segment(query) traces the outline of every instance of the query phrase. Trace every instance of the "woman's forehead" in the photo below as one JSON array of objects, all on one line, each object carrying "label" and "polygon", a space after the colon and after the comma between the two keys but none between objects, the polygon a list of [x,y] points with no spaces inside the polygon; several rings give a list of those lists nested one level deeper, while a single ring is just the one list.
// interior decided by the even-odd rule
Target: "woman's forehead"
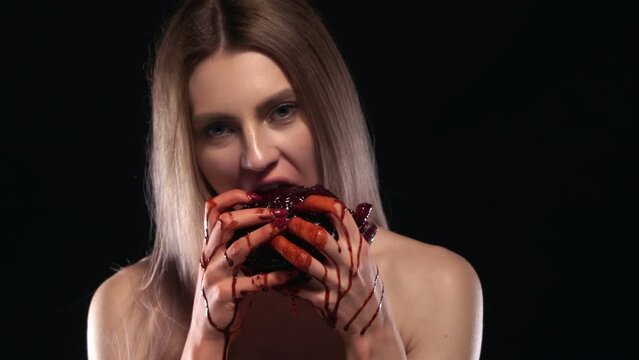
[{"label": "woman's forehead", "polygon": [[234,107],[240,105],[254,108],[277,93],[287,90],[292,92],[292,88],[286,76],[276,63],[268,57],[258,52],[249,51],[241,52],[220,52],[202,61],[195,69],[189,80],[189,95],[194,112],[205,111],[229,111],[228,107]]}]

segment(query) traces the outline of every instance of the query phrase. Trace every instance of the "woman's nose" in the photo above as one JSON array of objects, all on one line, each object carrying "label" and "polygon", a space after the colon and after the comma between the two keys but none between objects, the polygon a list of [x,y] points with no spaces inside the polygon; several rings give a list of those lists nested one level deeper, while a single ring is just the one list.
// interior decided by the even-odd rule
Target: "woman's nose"
[{"label": "woman's nose", "polygon": [[263,129],[260,125],[246,129],[244,135],[244,147],[241,159],[241,166],[245,169],[255,171],[262,171],[266,169],[272,164],[276,162],[279,157],[279,152],[272,134],[269,134],[268,129]]}]

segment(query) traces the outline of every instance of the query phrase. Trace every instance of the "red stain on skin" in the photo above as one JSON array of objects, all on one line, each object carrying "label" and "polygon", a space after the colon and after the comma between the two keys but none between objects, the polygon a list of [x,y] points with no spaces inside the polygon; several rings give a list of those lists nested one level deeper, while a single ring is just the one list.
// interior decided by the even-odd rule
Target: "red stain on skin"
[{"label": "red stain on skin", "polygon": [[219,219],[222,224],[222,230],[225,231],[230,232],[236,229],[239,223],[235,218],[232,212],[226,212],[219,217]]},{"label": "red stain on skin", "polygon": [[275,216],[274,215],[270,210],[266,209],[257,209],[256,212],[256,214],[260,220],[266,221],[274,219]]},{"label": "red stain on skin", "polygon": [[[370,243],[375,229],[366,220],[370,214],[370,207],[359,205],[355,212],[349,210],[343,202],[333,196],[310,195],[290,208],[294,215],[287,225],[288,215],[272,206],[269,214],[257,213],[262,220],[270,220],[275,231],[281,232],[287,226],[291,234],[304,239],[326,257],[315,260],[311,254],[283,236],[287,234],[277,235],[271,242],[271,246],[291,264],[310,275],[323,285],[325,290],[324,305],[313,305],[331,327],[336,327],[341,301],[349,294],[360,268],[364,240]],[[378,269],[372,288],[355,313],[343,326],[344,330],[348,331],[359,317],[373,297],[379,277]],[[340,242],[344,241],[349,252],[348,257],[340,257],[337,262],[331,256],[334,252],[333,247],[328,255],[325,248],[332,245],[333,239],[337,240],[336,244],[338,253],[342,253]],[[363,336],[379,314],[383,302],[384,288],[382,283],[380,301],[375,312],[359,333]],[[329,214],[333,219],[332,226],[324,228],[326,224],[321,225],[315,220],[310,221],[305,216],[324,216]],[[286,198],[294,198],[296,188],[281,194],[269,194],[273,199]],[[334,285],[329,286],[329,269],[336,272],[336,279],[331,279],[331,285],[337,279],[337,288],[331,291]],[[287,294],[294,295],[293,287],[300,286],[291,284],[283,287]],[[342,282],[342,271],[348,277],[347,281]],[[336,236],[334,230],[326,231],[334,227],[342,238]],[[347,221],[356,228],[346,227]],[[322,265],[324,272],[319,267],[315,270],[316,264]],[[312,264],[314,268],[314,274],[309,273]],[[331,292],[337,297],[331,301]],[[277,207],[284,207],[283,203],[277,203]],[[304,212],[304,217],[294,212]],[[352,244],[358,238],[359,244]],[[258,281],[267,283],[268,279]],[[266,205],[277,202],[273,200]],[[311,215],[312,213],[322,214],[324,215]],[[353,216],[352,222],[349,217]],[[356,322],[363,323],[365,320]]]},{"label": "red stain on skin", "polygon": [[344,221],[346,214],[347,208],[344,203],[337,199],[333,199],[333,202],[330,207],[331,211],[335,216],[339,218],[339,226],[341,227],[342,231],[346,238],[347,248],[349,251],[350,260],[351,274],[353,273],[353,268],[354,264],[353,261],[353,254],[351,241],[349,232],[345,224],[344,225]]},{"label": "red stain on skin", "polygon": [[[232,274],[231,290],[232,300],[235,305],[233,315],[229,323],[223,327],[215,323],[210,316],[209,302],[204,289],[204,282],[202,282],[201,294],[205,303],[207,320],[214,329],[224,335],[224,347],[222,355],[223,360],[227,359],[228,350],[232,326],[236,319],[239,307],[238,305],[241,300],[248,292],[244,290],[240,291],[240,297],[237,293],[237,280],[240,269],[235,267]],[[209,218],[211,212],[217,205],[211,198],[206,202],[205,209],[204,229],[205,245],[210,241]],[[239,224],[232,213],[224,213],[219,219],[223,231],[233,231]],[[286,211],[272,211],[260,209],[256,214],[263,220],[271,220],[275,218],[276,221],[282,218],[286,219]],[[200,261],[201,266],[205,271],[211,259],[224,244],[223,243],[216,246],[211,254],[207,259],[203,251]],[[247,195],[249,202],[256,202],[262,199],[260,195],[249,192]],[[268,290],[268,273],[263,278],[262,291]],[[226,249],[223,255],[230,267],[233,267],[233,261],[228,257]],[[298,253],[297,257],[300,263],[308,263],[310,267],[310,258],[305,262],[304,257]],[[248,248],[252,248],[250,233],[245,235]],[[280,227],[287,225],[280,222],[276,225]]]},{"label": "red stain on skin", "polygon": [[366,331],[371,325],[373,321],[374,321],[381,309],[383,301],[384,293],[384,287],[382,282],[382,292],[380,297],[380,301],[377,307],[376,311],[373,316],[360,332],[360,335],[364,335]]},{"label": "red stain on skin", "polygon": [[272,247],[282,254],[281,255],[298,268],[303,271],[308,272],[311,264],[312,258],[308,253],[299,247],[294,244],[290,242],[283,236],[280,235],[275,237],[272,241]]},{"label": "red stain on skin", "polygon": [[379,269],[377,268],[376,276],[371,291],[360,308],[357,311],[344,327],[344,331],[348,331],[352,323],[357,317],[361,312],[372,297],[379,278]]},{"label": "red stain on skin", "polygon": [[252,245],[250,239],[250,234],[252,233],[247,233],[247,235],[245,236],[248,248],[251,249]]},{"label": "red stain on skin", "polygon": [[217,325],[212,319],[210,315],[209,303],[205,291],[204,287],[204,283],[202,283],[201,294],[205,302],[206,313],[207,319],[210,325],[217,331],[222,333],[224,337],[224,345],[222,357],[223,360],[227,359],[228,348],[230,341],[231,328],[237,316],[238,309],[238,305],[241,299],[237,297],[236,288],[237,279],[239,272],[239,268],[235,268],[233,272],[233,278],[231,286],[232,288],[232,298],[235,305],[233,314],[232,318],[228,324],[224,327]]},{"label": "red stain on skin", "polygon": [[[337,288],[337,298],[333,309],[329,308],[330,292],[327,283],[327,269],[324,263],[325,272],[322,279],[316,279],[325,286],[324,314],[328,325],[334,328],[338,320],[339,308],[341,302],[351,290],[353,283],[353,278],[357,275],[361,259],[362,239],[361,233],[359,237],[360,241],[357,254],[353,254],[353,248],[350,233],[345,223],[347,208],[344,203],[335,198],[323,196],[312,195],[307,198],[298,206],[297,210],[306,211],[313,211],[333,214],[337,220],[337,225],[340,229],[346,243],[349,254],[348,282],[346,286],[342,291],[341,272],[346,269],[342,269],[330,256],[326,256],[335,264],[338,285]],[[326,243],[329,236],[325,235],[325,229],[319,230],[317,225],[306,222],[293,218],[288,226],[292,231],[308,241],[315,247],[321,250],[325,249]],[[283,248],[295,246],[291,243],[280,240],[281,246]],[[289,250],[288,254],[292,256],[300,255],[293,250]],[[293,262],[286,253],[281,251],[282,255],[290,261]],[[342,251],[338,244],[338,252]],[[357,260],[357,267],[355,263],[355,257]]]},{"label": "red stain on skin", "polygon": [[205,255],[203,251],[200,261],[201,268],[205,270],[207,267],[210,261],[210,260],[224,244],[220,244],[216,246],[211,254],[208,258],[205,258]]},{"label": "red stain on skin", "polygon": [[326,230],[320,226],[303,220],[297,217],[293,217],[290,221],[288,226],[289,230],[298,236],[303,238],[310,242],[313,246],[320,250],[324,250],[328,239],[330,236]]},{"label": "red stain on skin", "polygon": [[226,260],[229,267],[232,267],[234,263],[233,260],[228,257],[227,252],[225,249],[224,253],[224,257]]},{"label": "red stain on skin", "polygon": [[269,274],[267,272],[266,274],[254,275],[256,276],[251,277],[251,282],[255,290],[260,290],[266,293],[269,289],[269,282],[268,278]]},{"label": "red stain on skin", "polygon": [[239,301],[238,296],[237,298],[236,287],[237,279],[239,272],[239,268],[235,268],[233,272],[232,287],[232,298],[235,304],[236,302],[236,305]]}]

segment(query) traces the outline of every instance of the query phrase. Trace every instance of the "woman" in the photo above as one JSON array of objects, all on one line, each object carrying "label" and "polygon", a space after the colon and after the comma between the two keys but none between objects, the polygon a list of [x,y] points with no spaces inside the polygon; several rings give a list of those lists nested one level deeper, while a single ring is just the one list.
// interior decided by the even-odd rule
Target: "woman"
[{"label": "woman", "polygon": [[[352,78],[331,38],[315,11],[304,0],[234,1],[197,0],[184,2],[168,25],[156,53],[152,82],[153,120],[149,175],[155,225],[155,244],[148,257],[119,271],[100,286],[91,302],[88,321],[88,350],[91,359],[252,359],[259,358],[310,359],[473,359],[479,357],[482,328],[482,292],[476,273],[468,262],[450,251],[396,234],[388,230],[380,199],[372,149]],[[336,195],[337,199],[321,196],[307,199],[299,209],[327,213],[339,231],[337,239],[300,218],[289,219],[282,209],[239,209],[260,197],[255,193],[283,183],[308,186],[320,183]],[[247,277],[238,268],[257,246],[271,246],[311,279],[293,292],[287,285],[296,272],[279,271]],[[380,227],[371,245],[363,241],[352,215],[343,208],[364,202],[374,204],[370,220]],[[286,241],[288,232],[300,236],[332,260],[323,263]],[[237,241],[225,251],[220,251],[237,229],[258,226],[245,241]]]}]

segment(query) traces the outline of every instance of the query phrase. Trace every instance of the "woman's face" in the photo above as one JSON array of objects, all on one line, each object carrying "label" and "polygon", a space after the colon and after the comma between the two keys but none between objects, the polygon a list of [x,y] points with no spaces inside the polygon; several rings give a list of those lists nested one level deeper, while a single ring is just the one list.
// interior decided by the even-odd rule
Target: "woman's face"
[{"label": "woman's face", "polygon": [[312,135],[305,117],[288,80],[276,63],[261,53],[250,51],[237,52],[220,52],[208,58],[197,66],[189,81],[189,94],[192,112],[191,118],[197,164],[208,182],[217,193],[236,188],[253,191],[258,191],[282,183],[310,186],[319,182],[319,172],[316,160]]}]

